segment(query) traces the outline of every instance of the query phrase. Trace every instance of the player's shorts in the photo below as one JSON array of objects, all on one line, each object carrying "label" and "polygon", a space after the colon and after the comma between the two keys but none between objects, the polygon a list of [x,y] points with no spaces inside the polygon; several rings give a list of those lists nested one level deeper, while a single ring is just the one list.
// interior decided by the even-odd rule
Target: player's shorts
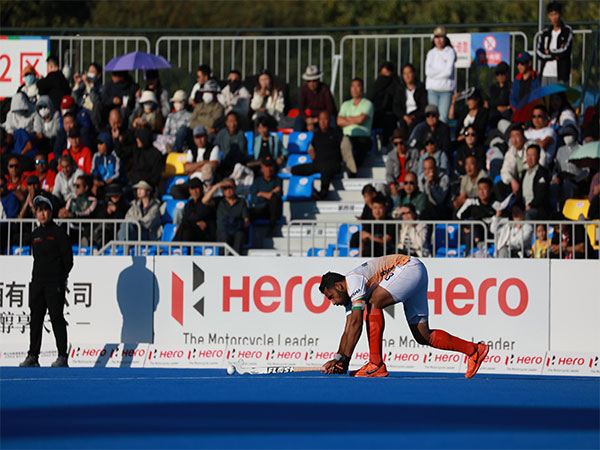
[{"label": "player's shorts", "polygon": [[427,270],[423,263],[417,258],[411,257],[409,261],[404,265],[398,266],[383,279],[378,285],[390,293],[396,303],[401,302],[403,303],[406,319],[409,324],[415,324],[428,319],[428,302],[427,298],[428,284],[428,275]]}]

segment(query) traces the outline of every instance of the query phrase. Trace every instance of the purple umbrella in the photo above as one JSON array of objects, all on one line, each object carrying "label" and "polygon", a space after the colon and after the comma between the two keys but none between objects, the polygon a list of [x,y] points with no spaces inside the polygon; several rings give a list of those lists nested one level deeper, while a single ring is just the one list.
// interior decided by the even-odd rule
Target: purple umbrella
[{"label": "purple umbrella", "polygon": [[172,66],[166,59],[161,56],[146,53],[138,51],[136,51],[124,55],[118,56],[109,61],[103,70],[108,71],[118,71],[141,70],[155,70],[172,68]]}]

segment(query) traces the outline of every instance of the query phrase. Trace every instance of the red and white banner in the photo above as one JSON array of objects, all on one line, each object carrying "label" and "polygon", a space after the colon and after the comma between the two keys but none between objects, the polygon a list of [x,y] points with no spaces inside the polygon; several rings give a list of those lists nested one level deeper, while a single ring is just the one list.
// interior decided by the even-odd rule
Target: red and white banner
[{"label": "red and white banner", "polygon": [[13,36],[0,36],[0,98],[5,97],[12,97],[23,82],[23,71],[27,65],[31,65],[36,72],[38,79],[46,76],[47,70],[47,65],[46,60],[48,56],[49,44],[49,39],[31,36],[23,36],[19,37]]}]

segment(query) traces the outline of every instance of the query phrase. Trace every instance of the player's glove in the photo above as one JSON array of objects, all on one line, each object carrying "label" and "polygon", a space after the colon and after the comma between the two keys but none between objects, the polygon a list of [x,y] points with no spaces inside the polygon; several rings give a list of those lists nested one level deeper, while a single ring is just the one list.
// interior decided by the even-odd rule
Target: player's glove
[{"label": "player's glove", "polygon": [[337,362],[334,367],[332,373],[335,374],[343,374],[347,373],[349,365],[350,359],[349,357],[345,355],[341,355],[341,357]]}]

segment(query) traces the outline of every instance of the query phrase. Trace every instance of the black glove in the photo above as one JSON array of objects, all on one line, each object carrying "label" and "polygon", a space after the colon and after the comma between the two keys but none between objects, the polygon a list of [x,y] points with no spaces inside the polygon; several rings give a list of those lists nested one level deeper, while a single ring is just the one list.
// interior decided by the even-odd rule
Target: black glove
[{"label": "black glove", "polygon": [[349,356],[343,355],[342,355],[335,365],[332,373],[337,374],[343,374],[347,373],[350,360]]}]

